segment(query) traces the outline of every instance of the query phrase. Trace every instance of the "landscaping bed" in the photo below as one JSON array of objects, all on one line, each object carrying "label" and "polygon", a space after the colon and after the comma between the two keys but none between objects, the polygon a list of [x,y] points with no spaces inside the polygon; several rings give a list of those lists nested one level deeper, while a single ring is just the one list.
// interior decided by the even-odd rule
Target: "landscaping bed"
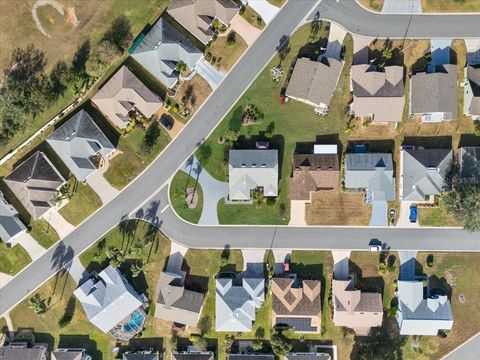
[{"label": "landscaping bed", "polygon": [[[171,203],[176,213],[182,218],[192,223],[197,224],[201,216],[203,207],[203,192],[199,183],[197,183],[195,179],[182,171],[178,171],[175,175],[169,187]],[[188,190],[191,194],[193,189],[195,189],[194,199],[189,198],[190,201],[187,202],[187,192]],[[195,202],[195,205],[192,203]]]}]

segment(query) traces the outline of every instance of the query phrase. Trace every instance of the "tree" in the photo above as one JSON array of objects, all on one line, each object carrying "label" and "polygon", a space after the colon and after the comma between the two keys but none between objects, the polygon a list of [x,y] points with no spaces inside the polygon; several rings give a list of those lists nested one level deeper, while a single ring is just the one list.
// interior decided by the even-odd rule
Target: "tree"
[{"label": "tree", "polygon": [[120,15],[113,20],[111,26],[103,36],[103,40],[108,41],[115,45],[120,49],[125,49],[128,45],[128,43],[132,40],[133,36],[131,29],[131,24],[129,19],[124,15]]},{"label": "tree", "polygon": [[344,130],[344,132],[347,137],[351,136],[352,135],[354,130],[355,130],[355,124],[351,123],[351,121],[350,121],[345,125]]},{"label": "tree", "polygon": [[86,64],[89,58],[91,48],[90,43],[88,39],[82,43],[78,48],[76,52],[72,61],[72,70],[73,74],[81,77],[86,75]]},{"label": "tree", "polygon": [[130,253],[133,257],[137,257],[136,258],[141,256],[143,248],[143,246],[139,241],[135,241],[130,248]]},{"label": "tree", "polygon": [[207,333],[210,331],[212,324],[212,320],[210,316],[206,315],[207,316],[203,316],[199,321],[197,326],[200,331],[202,335]]},{"label": "tree", "polygon": [[226,143],[228,142],[230,144],[238,140],[239,134],[238,132],[234,130],[229,129],[227,130],[226,130],[223,137]]},{"label": "tree", "polygon": [[105,68],[105,65],[101,62],[94,56],[90,56],[87,61],[85,65],[85,73],[92,77],[99,77],[103,72]]},{"label": "tree", "polygon": [[5,88],[0,88],[0,142],[4,143],[24,127],[27,121],[26,113],[18,103],[18,96],[12,92]]},{"label": "tree", "polygon": [[125,259],[125,254],[119,249],[113,246],[111,246],[105,252],[106,256],[109,260],[109,265],[113,267],[113,268],[117,268],[121,266],[123,263]]},{"label": "tree", "polygon": [[465,229],[472,232],[476,231],[480,231],[480,180],[473,177],[468,179],[457,179],[453,181],[452,190],[443,197],[448,207],[448,211],[459,221],[463,223]]},{"label": "tree", "polygon": [[185,62],[181,61],[180,61],[176,63],[176,71],[180,74],[182,75],[186,73],[187,71],[187,66]]},{"label": "tree", "polygon": [[357,358],[363,360],[399,360],[403,358],[402,347],[405,344],[407,337],[399,335],[398,331],[396,328],[396,320],[393,318],[387,318],[381,328],[372,328],[370,336],[361,340],[357,339],[357,344],[358,349]]},{"label": "tree", "polygon": [[65,60],[59,60],[55,65],[50,74],[49,79],[49,95],[55,99],[64,94],[67,88],[68,81],[69,75],[68,66]]},{"label": "tree", "polygon": [[99,61],[106,65],[109,65],[119,58],[122,54],[122,51],[114,44],[109,41],[105,40],[101,41],[96,50],[96,53]]},{"label": "tree", "polygon": [[252,191],[252,200],[255,205],[258,210],[265,201],[264,193],[257,188]]},{"label": "tree", "polygon": [[283,332],[277,330],[273,330],[273,334],[272,334],[270,343],[272,348],[272,351],[278,356],[286,356],[291,350],[293,346],[292,345],[289,340],[283,333]]},{"label": "tree", "polygon": [[148,128],[146,131],[143,141],[143,143],[142,147],[143,153],[147,154],[151,152],[152,148],[154,147],[157,142],[161,132],[160,131],[160,127],[158,121],[154,121]]},{"label": "tree", "polygon": [[393,54],[392,50],[388,48],[386,49],[384,49],[382,53],[382,58],[385,60],[390,60],[392,58]]},{"label": "tree", "polygon": [[37,294],[36,294],[28,300],[28,308],[32,309],[35,314],[42,314],[46,312],[47,308],[44,300],[40,298],[41,297]]},{"label": "tree", "polygon": [[256,352],[258,352],[262,350],[263,348],[263,341],[259,340],[255,339],[257,340],[253,340],[252,345],[253,350]]},{"label": "tree", "polygon": [[145,263],[142,261],[144,260],[139,260],[132,263],[131,268],[132,276],[133,278],[137,277],[143,272],[145,272]]},{"label": "tree", "polygon": [[227,41],[226,41],[228,46],[233,46],[236,42],[236,32],[232,30],[228,33],[227,37]]}]

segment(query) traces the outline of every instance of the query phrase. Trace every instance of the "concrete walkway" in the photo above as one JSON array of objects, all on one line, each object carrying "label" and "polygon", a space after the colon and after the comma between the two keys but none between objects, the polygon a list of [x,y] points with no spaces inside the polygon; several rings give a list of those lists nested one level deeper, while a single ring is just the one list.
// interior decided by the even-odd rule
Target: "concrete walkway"
[{"label": "concrete walkway", "polygon": [[195,157],[191,156],[180,169],[181,170],[191,176],[198,181],[202,188],[204,201],[201,217],[198,224],[215,225],[219,224],[217,214],[217,205],[219,200],[227,197],[229,191],[227,182],[221,182],[215,179],[205,170],[202,167]]},{"label": "concrete walkway", "polygon": [[10,275],[5,273],[0,272],[0,288],[1,288],[7,284],[7,283],[14,277]]},{"label": "concrete walkway", "polygon": [[166,270],[169,272],[177,274],[182,274],[181,267],[182,269],[183,260],[188,250],[189,249],[173,241],[171,241],[171,245],[170,254],[167,265]]},{"label": "concrete walkway", "polygon": [[81,263],[78,257],[76,257],[65,267],[69,272],[69,273],[74,280],[77,284],[77,285],[81,285],[84,281],[88,279],[89,274],[85,269],[85,268]]},{"label": "concrete walkway", "polygon": [[267,1],[268,0],[242,0],[242,3],[251,7],[256,13],[260,15],[266,24],[268,24],[276,15],[280,9]]},{"label": "concrete walkway", "polygon": [[332,251],[332,254],[334,262],[334,278],[338,280],[344,280],[348,279],[349,273],[349,258],[351,251]]},{"label": "concrete walkway", "polygon": [[248,23],[240,14],[236,14],[230,23],[230,28],[236,32],[247,44],[248,46],[252,45],[255,41],[261,34],[261,30]]},{"label": "concrete walkway", "polygon": [[422,13],[421,0],[384,0],[383,8],[382,9],[382,13],[393,13],[399,14],[403,13],[405,14],[418,13]]},{"label": "concrete walkway", "polygon": [[97,171],[90,175],[87,179],[87,183],[97,194],[100,198],[103,204],[105,204],[112,200],[119,192],[119,190],[113,187],[103,176],[103,172]]},{"label": "concrete walkway", "polygon": [[47,250],[40,245],[38,243],[31,235],[27,233],[22,233],[17,239],[17,243],[23,247],[27,252],[33,261],[37,259],[43,255],[46,251]]},{"label": "concrete walkway", "polygon": [[331,23],[330,28],[327,47],[326,51],[323,55],[330,58],[339,59],[341,54],[343,41],[347,33],[345,30],[335,23]]},{"label": "concrete walkway", "polygon": [[195,66],[195,71],[207,81],[212,89],[215,90],[223,79],[226,74],[214,68],[209,62],[202,58]]},{"label": "concrete walkway", "polygon": [[57,209],[51,209],[47,215],[45,216],[45,220],[53,227],[61,239],[65,237],[75,229],[75,226],[74,226],[64,219],[62,215],[59,213]]}]

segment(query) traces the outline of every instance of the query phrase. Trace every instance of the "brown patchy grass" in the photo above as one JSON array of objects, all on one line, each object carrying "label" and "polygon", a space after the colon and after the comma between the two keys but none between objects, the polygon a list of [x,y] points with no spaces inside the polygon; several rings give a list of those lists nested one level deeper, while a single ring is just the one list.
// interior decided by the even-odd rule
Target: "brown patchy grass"
[{"label": "brown patchy grass", "polygon": [[[192,114],[194,114],[199,107],[200,107],[210,94],[212,90],[208,82],[199,75],[195,75],[190,81],[185,81],[180,85],[174,98],[175,102],[181,102],[188,103],[192,108]],[[191,92],[191,95],[189,95],[189,101],[187,101],[186,94],[187,92]]]},{"label": "brown patchy grass", "polygon": [[214,41],[212,45],[206,52],[210,52],[213,57],[214,55],[217,59],[221,58],[221,62],[217,60],[217,66],[219,70],[225,72],[229,70],[236,62],[244,52],[247,48],[247,44],[237,32],[236,34],[236,40],[235,44],[231,46],[227,44],[227,39],[228,35],[218,37],[216,41]]},{"label": "brown patchy grass", "polygon": [[374,11],[381,12],[382,8],[383,8],[384,0],[359,0],[357,1],[365,7]]},{"label": "brown patchy grass", "polygon": [[279,7],[283,5],[284,4],[286,0],[267,0],[267,1],[275,6]]},{"label": "brown patchy grass", "polygon": [[[263,29],[265,27],[265,23],[264,21],[258,13],[249,6],[246,6],[244,12],[241,16],[250,24],[255,27],[259,29]],[[259,17],[262,21],[256,22]]]},{"label": "brown patchy grass", "polygon": [[355,193],[336,191],[322,191],[312,194],[312,203],[306,206],[306,221],[308,225],[368,225],[371,215],[371,206],[364,204],[362,193]]},{"label": "brown patchy grass", "polygon": [[467,0],[462,2],[457,0],[421,0],[422,8],[422,12],[480,12],[480,0]]},{"label": "brown patchy grass", "polygon": [[[446,338],[442,339],[438,337],[421,337],[420,342],[420,347],[423,353],[413,352],[411,346],[411,338],[404,347],[404,358],[409,359],[430,360],[439,359],[470,338],[480,331],[480,319],[478,294],[480,291],[480,268],[474,265],[480,263],[480,255],[471,253],[457,254],[435,253],[433,267],[429,269],[426,265],[426,259],[429,253],[418,253],[417,260],[423,267],[423,271],[426,275],[431,276],[436,275],[437,278],[434,286],[439,286],[445,289],[448,293],[451,286],[451,299],[454,321],[453,327]],[[466,299],[464,303],[459,302],[458,297],[462,293]]]}]

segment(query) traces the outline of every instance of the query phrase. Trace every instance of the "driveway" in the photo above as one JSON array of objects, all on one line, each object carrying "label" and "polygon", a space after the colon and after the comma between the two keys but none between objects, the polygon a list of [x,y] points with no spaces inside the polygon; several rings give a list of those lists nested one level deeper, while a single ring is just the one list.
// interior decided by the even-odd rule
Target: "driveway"
[{"label": "driveway", "polygon": [[422,13],[421,0],[384,0],[383,8],[382,9],[382,13],[405,14]]},{"label": "driveway", "polygon": [[256,12],[260,15],[266,24],[267,24],[275,17],[279,10],[279,8],[273,5],[266,0],[242,0],[242,3],[249,6]]},{"label": "driveway", "polygon": [[369,59],[368,58],[368,47],[370,44],[374,39],[372,38],[356,35],[352,35],[353,39],[354,49],[353,64],[356,65],[363,64],[367,64]]},{"label": "driveway", "polygon": [[201,165],[195,157],[196,156],[191,156],[180,169],[181,170],[191,176],[198,181],[202,188],[204,201],[201,216],[199,220],[199,224],[215,225],[219,223],[217,213],[217,205],[219,200],[227,197],[229,191],[227,182],[221,182],[213,178],[207,171],[203,169]]},{"label": "driveway", "polygon": [[272,249],[275,261],[275,266],[274,273],[277,274],[282,274],[283,272],[283,265],[286,259],[291,257],[292,249]]},{"label": "driveway", "polygon": [[253,277],[264,277],[264,264],[265,250],[257,249],[242,249],[243,262],[243,266],[244,276],[252,278]]},{"label": "driveway", "polygon": [[97,171],[88,176],[86,181],[89,186],[95,191],[100,198],[103,204],[105,204],[112,200],[119,192],[119,190],[115,188],[105,179],[103,175],[103,171]]},{"label": "driveway", "polygon": [[400,203],[400,211],[398,219],[396,226],[398,227],[405,228],[418,228],[419,226],[418,219],[416,223],[411,223],[409,219],[410,211],[410,206],[416,202],[402,201]]},{"label": "driveway", "polygon": [[226,74],[214,68],[209,62],[202,58],[195,66],[195,71],[207,81],[212,89],[215,90],[219,85],[221,81],[222,81]]},{"label": "driveway", "polygon": [[399,258],[400,262],[400,271],[399,278],[402,280],[415,280],[415,267],[417,251],[398,251]]},{"label": "driveway", "polygon": [[72,261],[64,267],[69,271],[69,273],[74,280],[77,284],[77,285],[81,285],[83,282],[87,280],[90,274],[86,271],[85,267],[81,264],[79,257],[74,257]]},{"label": "driveway", "polygon": [[433,67],[437,65],[442,65],[450,63],[450,51],[451,39],[431,39],[431,62],[429,66]]},{"label": "driveway", "polygon": [[344,280],[348,279],[349,275],[349,258],[351,251],[331,251],[332,254],[334,262],[334,278],[338,280]]},{"label": "driveway", "polygon": [[176,274],[181,274],[183,278],[186,274],[181,270],[183,262],[185,255],[188,250],[189,249],[173,241],[171,241],[170,256],[169,254],[166,270],[169,272]]},{"label": "driveway", "polygon": [[236,14],[230,23],[230,28],[236,32],[246,42],[248,46],[252,45],[255,41],[261,34],[261,30],[248,23],[240,14]]},{"label": "driveway", "polygon": [[58,235],[60,239],[62,239],[75,230],[75,226],[74,226],[64,219],[62,215],[58,211],[57,209],[53,208],[45,215],[44,219],[54,228]]},{"label": "driveway", "polygon": [[307,225],[305,219],[305,204],[309,201],[299,200],[293,200],[291,201],[290,210],[290,219],[289,226],[303,225]]},{"label": "driveway", "polygon": [[466,46],[467,50],[467,63],[471,65],[475,65],[480,64],[480,39],[465,39]]},{"label": "driveway", "polygon": [[344,39],[346,35],[346,31],[338,25],[334,23],[331,23],[329,34],[328,42],[326,51],[323,56],[340,60],[341,50],[342,52],[342,46]]},{"label": "driveway", "polygon": [[370,226],[388,226],[388,222],[387,213],[388,206],[387,201],[375,200],[372,203],[372,210],[371,219],[369,225]]},{"label": "driveway", "polygon": [[22,246],[29,255],[32,260],[33,261],[37,259],[43,255],[46,251],[46,249],[41,246],[30,234],[26,233],[22,233],[22,234],[18,236],[17,241],[18,244]]},{"label": "driveway", "polygon": [[7,284],[7,283],[14,277],[5,273],[0,272],[0,288],[1,288]]}]

